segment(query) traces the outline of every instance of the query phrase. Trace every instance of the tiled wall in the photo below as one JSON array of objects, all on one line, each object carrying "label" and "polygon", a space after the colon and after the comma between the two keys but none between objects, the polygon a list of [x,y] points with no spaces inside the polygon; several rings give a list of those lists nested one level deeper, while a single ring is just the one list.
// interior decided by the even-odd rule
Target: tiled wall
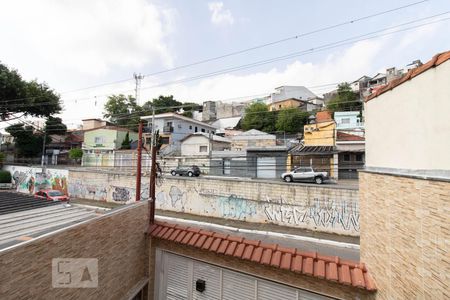
[{"label": "tiled wall", "polygon": [[367,266],[375,280],[378,290],[377,299],[450,299],[450,271],[448,245],[450,238],[449,220],[450,216],[450,182],[419,179],[381,174],[361,172],[360,178],[361,235],[360,239],[361,251],[361,259]]},{"label": "tiled wall", "polygon": [[[100,217],[59,232],[38,239],[11,249],[0,252],[0,300],[16,299],[121,299],[138,283],[148,275],[148,241],[145,234],[148,222],[147,211],[147,203],[142,203],[124,208],[114,213]],[[98,258],[98,288],[52,288],[52,258]]]}]

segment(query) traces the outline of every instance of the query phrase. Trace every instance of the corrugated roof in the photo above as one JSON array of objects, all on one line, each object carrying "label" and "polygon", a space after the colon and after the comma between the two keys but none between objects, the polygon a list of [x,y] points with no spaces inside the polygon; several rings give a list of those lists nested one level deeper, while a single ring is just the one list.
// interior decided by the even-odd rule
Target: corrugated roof
[{"label": "corrugated roof", "polygon": [[250,240],[240,237],[221,234],[216,232],[208,231],[197,228],[187,227],[166,223],[157,223],[152,225],[149,232],[154,238],[166,240],[206,251],[210,251],[219,254],[251,261],[255,263],[281,269],[295,273],[311,276],[319,279],[323,279],[342,284],[371,291],[375,291],[376,287],[374,282],[363,263],[348,260],[344,260],[337,256],[327,256],[319,254],[316,252],[305,252],[295,248],[289,248],[283,247],[277,244],[265,244],[259,240]]},{"label": "corrugated roof", "polygon": [[[196,132],[198,133],[193,133],[187,136],[180,141],[184,141],[191,137],[198,136],[203,136],[208,139],[210,138],[210,135],[206,133],[200,132]],[[227,143],[231,143],[231,140],[228,139],[214,134],[211,135],[213,141],[215,141]]]},{"label": "corrugated roof", "polygon": [[236,127],[241,119],[241,117],[233,117],[229,118],[225,118],[219,119],[210,124],[219,129],[232,129]]},{"label": "corrugated roof", "polygon": [[365,141],[365,138],[361,136],[345,133],[346,132],[337,131],[337,141]]},{"label": "corrugated roof", "polygon": [[253,129],[246,131],[237,135],[231,136],[232,140],[240,140],[259,139],[265,139],[276,140],[276,136],[271,134],[254,129]]},{"label": "corrugated roof", "polygon": [[311,146],[299,145],[290,150],[291,155],[292,154],[301,155],[325,155],[337,153],[337,152],[334,147],[335,146]]},{"label": "corrugated roof", "polygon": [[441,64],[450,59],[450,50],[445,52],[435,55],[431,60],[419,67],[412,69],[405,75],[399,78],[392,81],[388,84],[377,90],[370,95],[366,98],[366,102],[371,100],[388,91],[391,90],[407,81],[425,72],[430,69],[440,65]]}]

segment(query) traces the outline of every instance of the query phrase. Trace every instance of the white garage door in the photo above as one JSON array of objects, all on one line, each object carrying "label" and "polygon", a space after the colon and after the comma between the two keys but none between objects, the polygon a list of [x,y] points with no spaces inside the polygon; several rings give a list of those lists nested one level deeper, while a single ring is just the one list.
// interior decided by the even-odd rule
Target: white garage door
[{"label": "white garage door", "polygon": [[[193,259],[173,254],[157,249],[156,258],[155,299],[176,299],[199,300],[207,299],[220,300],[314,300],[332,299],[327,297],[259,278],[198,261]],[[201,292],[196,290],[196,285],[197,281],[205,281],[204,290]]]},{"label": "white garage door", "polygon": [[257,160],[257,178],[276,178],[276,161],[275,157],[258,157]]}]

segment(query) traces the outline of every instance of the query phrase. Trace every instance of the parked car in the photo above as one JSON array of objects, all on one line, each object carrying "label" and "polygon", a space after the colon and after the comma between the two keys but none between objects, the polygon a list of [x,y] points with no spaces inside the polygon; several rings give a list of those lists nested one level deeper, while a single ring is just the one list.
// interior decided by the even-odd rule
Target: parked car
[{"label": "parked car", "polygon": [[60,191],[58,190],[42,190],[35,193],[35,197],[41,199],[52,201],[69,201],[69,197]]},{"label": "parked car", "polygon": [[179,166],[171,171],[171,175],[174,176],[178,175],[181,176],[186,175],[190,177],[196,176],[197,178],[201,173],[201,172],[198,166],[194,165],[190,166]]},{"label": "parked car", "polygon": [[318,184],[322,184],[325,180],[329,179],[328,177],[328,173],[326,172],[316,172],[310,167],[299,167],[290,172],[283,173],[281,176],[282,179],[287,182],[300,181],[305,181],[314,182]]}]

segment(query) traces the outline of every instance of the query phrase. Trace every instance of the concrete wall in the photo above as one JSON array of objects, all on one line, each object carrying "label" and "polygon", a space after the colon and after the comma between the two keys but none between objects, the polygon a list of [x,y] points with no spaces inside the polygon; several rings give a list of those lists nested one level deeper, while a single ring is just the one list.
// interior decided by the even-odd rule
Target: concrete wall
[{"label": "concrete wall", "polygon": [[[271,182],[251,180],[198,178],[173,177],[169,175],[157,184],[156,204],[158,209],[182,212],[204,216],[230,219],[258,223],[270,223],[310,230],[356,236],[359,236],[359,210],[358,191],[353,189],[346,189],[329,186],[320,186]],[[133,202],[135,198],[135,176],[103,173],[96,173],[76,170],[70,172],[71,180],[69,186],[70,196],[97,200],[127,203]],[[140,198],[148,199],[148,177],[143,177],[143,185]]]},{"label": "concrete wall", "polygon": [[382,94],[366,103],[366,166],[370,167],[418,170],[450,170],[450,160],[448,154],[450,147],[450,123],[448,117],[450,106],[449,96],[450,92],[450,60],[440,65],[427,71],[391,90]]},{"label": "concrete wall", "polygon": [[360,253],[361,259],[367,266],[378,287],[377,299],[450,299],[449,257],[448,249],[450,238],[449,226],[450,204],[450,181],[427,180],[418,178],[394,175],[359,172],[360,192],[361,224]]},{"label": "concrete wall", "polygon": [[[146,279],[148,272],[148,241],[145,234],[148,222],[148,215],[147,202],[123,208],[111,213],[73,226],[64,230],[40,237],[34,240],[0,252],[0,299],[5,300],[14,299],[124,299],[128,292],[140,282]],[[52,262],[53,258],[98,258],[98,288],[52,288]]]},{"label": "concrete wall", "polygon": [[321,122],[321,123],[305,125],[304,128],[304,142],[305,146],[335,146],[335,129],[336,127],[334,121],[329,122]]},{"label": "concrete wall", "polygon": [[11,174],[13,182],[15,185],[16,191],[28,194],[33,194],[38,191],[44,189],[53,189],[62,191],[64,194],[68,195],[68,180],[69,174],[68,170],[62,169],[53,169],[47,168],[46,170],[45,177],[42,173],[42,168],[38,167],[33,167],[6,165],[2,169],[9,171]]}]

